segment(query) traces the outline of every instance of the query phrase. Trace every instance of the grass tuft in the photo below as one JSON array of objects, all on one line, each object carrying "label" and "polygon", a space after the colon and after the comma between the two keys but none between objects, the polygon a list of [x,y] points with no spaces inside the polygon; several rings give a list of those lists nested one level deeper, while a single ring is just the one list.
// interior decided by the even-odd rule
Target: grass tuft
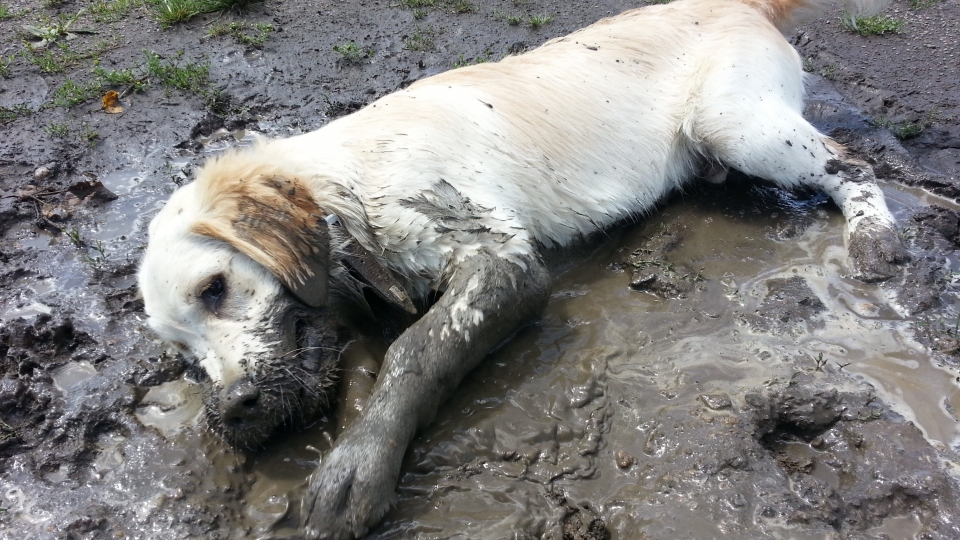
[{"label": "grass tuft", "polygon": [[471,65],[474,65],[489,62],[491,54],[489,50],[486,51],[484,56],[477,56],[471,60],[465,58],[465,55],[461,54],[458,59],[453,65],[454,69]]},{"label": "grass tuft", "polygon": [[192,62],[182,63],[183,51],[179,51],[175,61],[164,61],[158,54],[145,50],[146,62],[146,71],[148,76],[156,79],[164,86],[170,87],[185,91],[203,95],[208,92],[209,63],[196,63]]},{"label": "grass tuft", "polygon": [[356,43],[351,41],[346,43],[334,45],[332,49],[341,56],[340,61],[349,64],[360,64],[365,59],[372,57],[373,53],[373,50],[368,48],[363,49],[356,45]]},{"label": "grass tuft", "polygon": [[128,15],[133,8],[143,4],[145,0],[98,0],[89,7],[88,11],[93,17],[94,21],[101,23],[109,23],[118,22]]},{"label": "grass tuft", "polygon": [[53,137],[60,138],[66,138],[69,133],[68,125],[65,123],[49,123],[43,130]]},{"label": "grass tuft", "polygon": [[15,59],[16,55],[11,55],[7,57],[0,56],[0,77],[5,78],[9,76],[10,72],[10,67],[13,63]]},{"label": "grass tuft", "polygon": [[418,26],[415,32],[410,36],[404,40],[404,48],[411,51],[425,52],[431,50],[435,47],[435,43],[433,39],[436,34],[436,31],[429,29],[423,29]]},{"label": "grass tuft", "polygon": [[0,125],[2,125],[13,121],[21,117],[29,116],[34,112],[27,103],[21,103],[10,107],[0,106]]},{"label": "grass tuft", "polygon": [[85,85],[76,83],[71,79],[66,79],[63,84],[54,91],[53,96],[53,105],[68,108],[69,108],[84,102],[94,96],[99,87],[98,85],[94,84]]},{"label": "grass tuft", "polygon": [[872,17],[856,18],[845,14],[842,18],[844,27],[849,31],[858,33],[863,36],[880,35],[891,33],[896,34],[900,33],[905,21],[884,15],[877,15]]},{"label": "grass tuft", "polygon": [[535,15],[528,18],[528,23],[532,28],[537,29],[553,21],[555,17],[552,15]]},{"label": "grass tuft", "polygon": [[148,0],[152,3],[155,17],[164,27],[168,27],[185,22],[200,14],[210,13],[245,7],[257,0]]},{"label": "grass tuft", "polygon": [[922,133],[931,124],[927,118],[919,120],[913,121],[906,120],[898,122],[893,122],[883,117],[873,118],[872,122],[875,126],[889,129],[892,134],[897,138],[901,140],[907,140],[916,137]]},{"label": "grass tuft", "polygon": [[244,21],[227,24],[216,24],[212,26],[208,32],[208,36],[214,37],[219,36],[230,35],[239,43],[256,47],[262,47],[268,39],[274,28],[273,25],[266,23],[257,23],[251,24]]}]

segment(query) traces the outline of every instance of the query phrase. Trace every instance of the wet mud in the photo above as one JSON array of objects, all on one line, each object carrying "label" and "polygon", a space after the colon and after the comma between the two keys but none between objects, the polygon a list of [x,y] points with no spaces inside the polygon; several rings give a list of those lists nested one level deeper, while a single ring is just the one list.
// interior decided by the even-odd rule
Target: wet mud
[{"label": "wet mud", "polygon": [[[946,0],[921,8],[895,1],[891,13],[907,21],[902,34],[864,37],[842,30],[836,13],[791,35],[811,74],[806,116],[874,166],[912,258],[899,276],[867,285],[849,277],[840,213],[819,193],[787,193],[736,173],[723,185],[691,185],[652,214],[587,245],[558,268],[549,305],[537,324],[522,330],[475,369],[406,454],[395,505],[370,538],[553,538],[557,539],[724,538],[960,538],[960,412],[957,277],[960,228],[957,138],[957,0]],[[18,55],[0,81],[0,108],[31,111],[0,123],[0,538],[295,538],[305,480],[344,424],[362,410],[385,347],[377,338],[361,334],[344,353],[339,408],[301,432],[278,434],[257,452],[237,453],[207,431],[192,368],[149,334],[133,279],[150,218],[206,156],[265,137],[308,131],[419,78],[470,62],[521,51],[635,4],[616,0],[588,6],[557,2],[485,2],[462,14],[443,1],[421,14],[389,2],[260,3],[161,29],[146,6],[136,6],[118,22],[81,21],[119,39],[101,53],[100,64],[116,69],[137,67],[145,47],[168,59],[209,62],[212,93],[191,93],[154,85],[125,97],[123,115],[102,113],[98,96],[69,108],[51,104],[65,80],[89,81],[92,57],[52,74]],[[1,55],[20,54],[19,28],[93,3],[6,2],[17,16],[0,20]],[[213,23],[238,21],[273,24],[271,37],[260,47],[205,35]],[[332,46],[351,41],[374,52],[356,62],[345,62]],[[507,20],[539,13],[556,17],[539,28]],[[898,139],[895,126],[923,122],[919,134]],[[409,40],[418,33],[432,40],[427,50],[410,50]]]}]

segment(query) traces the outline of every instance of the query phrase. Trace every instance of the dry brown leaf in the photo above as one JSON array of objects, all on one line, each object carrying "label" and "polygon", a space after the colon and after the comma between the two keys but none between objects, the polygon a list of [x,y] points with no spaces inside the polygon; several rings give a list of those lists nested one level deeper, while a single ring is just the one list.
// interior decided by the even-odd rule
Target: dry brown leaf
[{"label": "dry brown leaf", "polygon": [[110,90],[102,97],[102,107],[108,114],[115,114],[123,112],[123,108],[120,103],[119,99],[119,95],[116,91]]}]

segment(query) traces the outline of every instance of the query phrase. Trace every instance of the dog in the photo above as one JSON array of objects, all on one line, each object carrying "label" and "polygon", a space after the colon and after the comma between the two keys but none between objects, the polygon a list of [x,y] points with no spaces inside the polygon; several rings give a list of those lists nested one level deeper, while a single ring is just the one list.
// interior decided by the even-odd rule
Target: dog
[{"label": "dog", "polygon": [[[418,430],[430,423],[442,401],[490,350],[539,316],[549,297],[550,277],[541,256],[650,211],[665,195],[697,177],[721,183],[730,167],[788,189],[807,188],[826,192],[846,216],[846,241],[852,274],[868,282],[893,277],[907,257],[871,168],[802,119],[802,60],[781,34],[823,12],[819,0],[681,0],[622,13],[518,56],[450,71],[414,83],[312,133],[259,144],[209,160],[192,183],[177,190],[150,224],[148,245],[138,275],[151,329],[190,359],[204,379],[208,424],[236,447],[255,447],[278,428],[301,425],[329,405],[336,369],[338,331],[349,312],[401,320],[403,331],[391,344],[365,410],[341,435],[309,480],[301,511],[305,537],[339,539],[361,536],[382,517],[391,503],[405,450]],[[872,14],[885,7],[884,0],[850,0],[849,13]]]}]

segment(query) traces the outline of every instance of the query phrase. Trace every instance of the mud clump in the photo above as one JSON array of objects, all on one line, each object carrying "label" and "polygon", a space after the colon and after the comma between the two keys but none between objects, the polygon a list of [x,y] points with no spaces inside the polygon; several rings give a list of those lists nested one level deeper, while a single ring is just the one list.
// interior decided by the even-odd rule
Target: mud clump
[{"label": "mud clump", "polygon": [[756,312],[744,316],[748,324],[755,330],[778,334],[792,332],[802,332],[805,326],[810,325],[822,327],[823,323],[815,318],[827,308],[809,286],[805,278],[798,276],[773,279],[766,282],[767,294]]},{"label": "mud clump", "polygon": [[684,226],[675,222],[663,226],[654,235],[644,238],[642,246],[636,249],[624,260],[611,266],[614,270],[630,272],[630,289],[646,292],[662,298],[677,298],[685,295],[695,288],[696,283],[703,280],[700,272],[691,268],[685,263],[675,263],[668,261],[667,255],[679,246],[684,237]]},{"label": "mud clump", "polygon": [[937,455],[915,425],[890,418],[880,403],[871,394],[840,392],[833,388],[811,383],[807,377],[807,381],[772,390],[763,394],[749,394],[744,397],[752,411],[756,428],[754,436],[771,455],[791,481],[791,491],[759,509],[762,516],[782,515],[788,523],[824,523],[838,530],[861,531],[878,526],[888,517],[907,515],[919,517],[927,538],[953,538],[955,533],[941,513],[945,508],[956,508],[957,493],[946,474],[939,469]]}]

